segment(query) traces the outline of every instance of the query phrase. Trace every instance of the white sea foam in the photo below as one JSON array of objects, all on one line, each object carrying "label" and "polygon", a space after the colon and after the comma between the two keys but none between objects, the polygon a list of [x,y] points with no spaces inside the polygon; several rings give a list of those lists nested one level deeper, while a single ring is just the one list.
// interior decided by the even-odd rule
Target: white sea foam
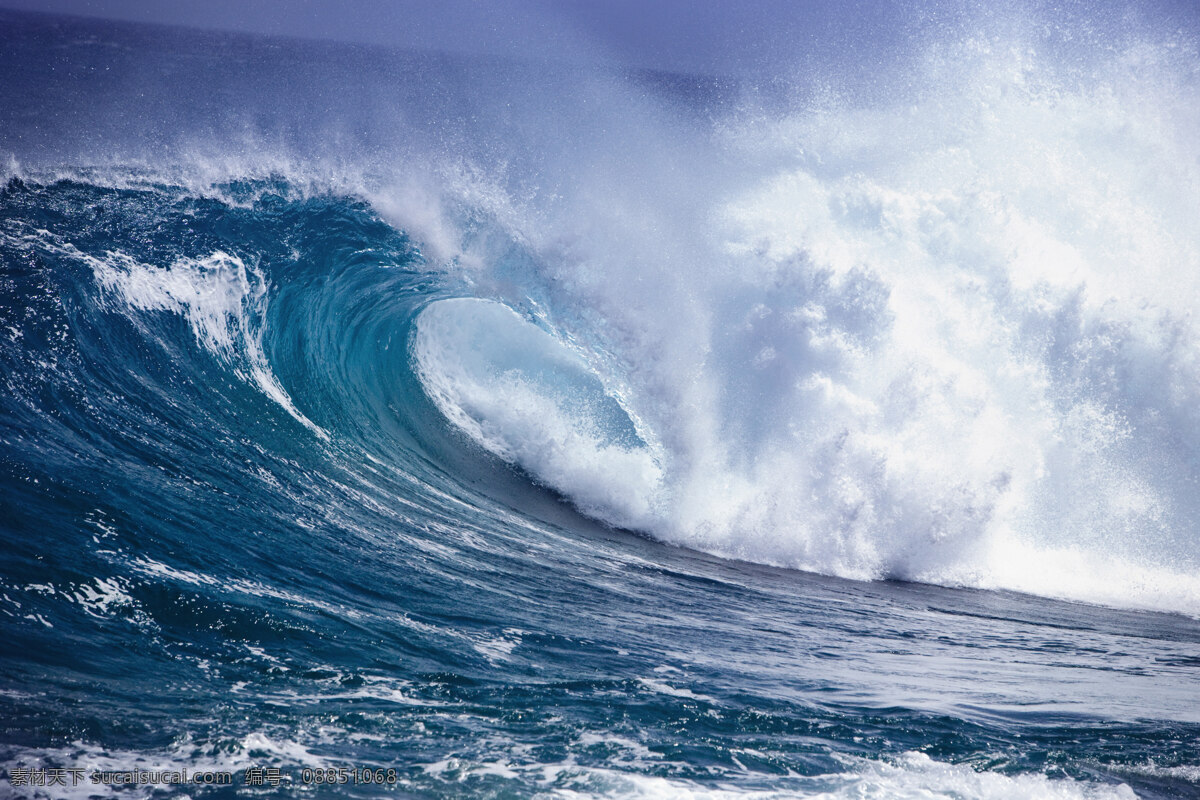
[{"label": "white sea foam", "polygon": [[263,276],[245,264],[240,257],[217,251],[201,259],[182,258],[165,268],[141,263],[124,253],[111,252],[102,258],[87,256],[98,284],[121,298],[132,311],[167,311],[179,314],[187,319],[198,341],[211,353],[234,365],[237,374],[252,383],[299,422],[323,439],[328,439],[328,434],[299,411],[272,371],[263,350],[261,325],[254,322],[265,314],[267,287]]},{"label": "white sea foam", "polygon": [[452,299],[433,303],[420,314],[413,343],[414,359],[428,393],[448,419],[497,456],[519,464],[555,488],[567,493],[582,509],[616,523],[642,527],[652,521],[652,507],[661,472],[653,451],[642,443],[630,444],[614,441],[613,424],[633,425],[582,359],[550,335],[500,303],[472,299]]},{"label": "white sea foam", "polygon": [[[135,751],[100,747],[80,741],[55,749],[14,748],[9,765],[8,798],[43,798],[50,796],[67,800],[101,797],[149,798],[170,789],[187,797],[187,783],[169,783],[185,769],[198,792],[204,792],[204,781],[216,780],[210,773],[229,773],[231,780],[221,785],[232,787],[244,786],[243,771],[250,767],[278,767],[286,771],[288,784],[294,781],[303,767],[324,767],[328,763],[300,743],[271,733],[253,732],[236,739],[203,741],[184,736],[168,749],[156,752]],[[12,771],[18,768],[34,772],[62,770],[67,772],[50,773],[54,785],[32,785],[27,777],[16,783],[11,779]],[[121,774],[151,773],[158,783],[121,783]],[[105,773],[119,775],[115,780],[103,777]]]},{"label": "white sea foam", "polygon": [[474,763],[456,758],[426,766],[427,774],[463,783],[489,776],[540,784],[539,798],[639,798],[671,800],[778,800],[803,797],[812,800],[838,800],[842,798],[885,798],[893,800],[1129,800],[1137,796],[1127,785],[1079,781],[1036,774],[1010,775],[937,761],[919,752],[910,752],[885,760],[849,758],[844,772],[807,776],[791,774],[770,781],[776,788],[747,788],[727,779],[712,786],[688,780],[613,769],[584,767],[569,763],[546,765],[514,765],[502,761]]},{"label": "white sea foam", "polygon": [[[1134,800],[1137,796],[1127,785],[1053,778],[1037,773],[1010,775],[941,762],[915,751],[883,759],[846,758],[843,771],[807,776],[795,774],[772,776],[768,783],[775,788],[757,788],[752,775],[730,776],[712,784],[621,769],[579,766],[572,758],[556,764],[516,763],[504,759],[480,760],[449,758],[420,767],[425,778],[412,785],[422,785],[428,780],[468,785],[482,779],[512,782],[518,794],[549,798],[670,798],[674,800],[748,800],[884,798],[899,800]],[[9,767],[36,770],[63,768],[80,770],[77,784],[68,772],[64,786],[56,786],[55,797],[148,797],[163,786],[108,786],[90,783],[93,773],[156,772],[229,772],[233,777],[232,786],[244,785],[243,771],[250,767],[281,767],[284,785],[294,786],[303,767],[342,766],[314,753],[310,745],[264,732],[254,732],[232,741],[206,742],[186,737],[167,750],[154,753],[126,751],[77,743],[53,750],[16,749]],[[634,765],[655,768],[659,758],[638,743],[619,738],[587,736],[580,739],[579,746],[614,745],[629,754]],[[14,785],[10,787],[12,797],[45,797],[44,787]],[[322,734],[338,740],[346,732],[328,729]]]},{"label": "white sea foam", "polygon": [[213,576],[171,566],[144,556],[139,556],[129,561],[130,568],[140,574],[154,579],[207,587],[217,591],[241,594],[252,597],[270,597],[296,606],[314,608],[330,614],[355,619],[362,618],[362,612],[346,606],[333,604],[308,596],[295,593],[266,583],[244,579],[219,579]]},{"label": "white sea foam", "polygon": [[650,691],[679,698],[711,703],[716,703],[715,699],[709,696],[696,693],[689,689],[674,686],[662,680],[647,678],[638,678],[638,683]]},{"label": "white sea foam", "polygon": [[[513,460],[602,519],[722,555],[858,578],[894,577],[945,584],[1000,587],[1071,599],[1200,614],[1200,331],[1192,310],[1200,293],[1200,90],[1195,77],[1196,43],[1180,35],[1088,41],[993,23],[993,27],[929,49],[904,91],[860,100],[833,92],[787,109],[748,109],[723,119],[707,147],[712,174],[682,159],[690,145],[654,118],[619,120],[623,157],[569,180],[552,203],[517,202],[481,175],[461,196],[535,254],[538,265],[521,276],[548,301],[552,335],[482,302],[436,303],[419,320],[415,351],[425,387],[446,416],[489,450]],[[574,352],[602,379],[654,447],[614,450],[542,383],[496,368],[506,347],[558,370]],[[473,289],[529,310],[528,298],[511,288],[513,267],[474,238]],[[605,144],[571,141],[563,150],[607,153]]]}]

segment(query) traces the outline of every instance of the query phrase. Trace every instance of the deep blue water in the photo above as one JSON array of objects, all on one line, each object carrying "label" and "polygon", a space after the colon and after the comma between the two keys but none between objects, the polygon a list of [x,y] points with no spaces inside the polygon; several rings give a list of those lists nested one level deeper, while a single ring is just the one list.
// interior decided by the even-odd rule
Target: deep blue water
[{"label": "deep blue water", "polygon": [[[0,797],[161,796],[1119,798],[1200,798],[1200,491],[1200,335],[1193,315],[1200,273],[1195,40],[1173,28],[1156,40],[1153,21],[1108,49],[1010,29],[938,33],[899,81],[923,87],[900,98],[856,82],[834,100],[817,88],[415,54],[3,13],[0,156],[10,157],[0,201]],[[231,787],[94,787],[93,770],[230,770]],[[306,786],[303,771],[340,766],[394,770],[384,785]],[[86,770],[79,786],[29,787],[13,776],[60,767]],[[256,767],[279,768],[281,785],[247,786]]]}]

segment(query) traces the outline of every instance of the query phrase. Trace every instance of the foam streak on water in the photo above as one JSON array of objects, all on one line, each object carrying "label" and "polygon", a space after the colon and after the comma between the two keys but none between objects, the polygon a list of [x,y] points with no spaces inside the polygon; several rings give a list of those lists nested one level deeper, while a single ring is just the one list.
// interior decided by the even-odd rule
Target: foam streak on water
[{"label": "foam streak on water", "polygon": [[[788,41],[754,63],[695,47],[716,76],[654,72],[585,23],[592,11],[569,5],[504,7],[530,30],[521,58],[404,52],[0,12],[0,386],[0,797],[51,797],[776,798],[1030,798],[1175,800],[1200,794],[1200,327],[1200,90],[1195,20],[1170,7],[976,9],[971,3],[760,9]],[[231,772],[233,788],[44,788],[16,782],[17,770],[177,770]],[[392,785],[304,787],[306,768],[394,769]],[[248,786],[258,767],[280,769],[280,786]]]}]

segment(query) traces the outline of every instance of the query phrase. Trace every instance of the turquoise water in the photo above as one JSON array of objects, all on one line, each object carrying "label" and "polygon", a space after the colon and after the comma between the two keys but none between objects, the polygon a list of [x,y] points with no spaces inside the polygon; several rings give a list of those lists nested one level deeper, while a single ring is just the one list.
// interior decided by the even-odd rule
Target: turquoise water
[{"label": "turquoise water", "polygon": [[[920,91],[824,93],[668,76],[534,66],[5,14],[0,154],[11,154],[0,205],[0,631],[0,797],[151,796],[1177,798],[1200,796],[1200,552],[1196,545],[1200,337],[1190,312],[1197,295],[1195,48],[1185,33],[1137,29],[1112,52],[1079,44],[1068,62],[1054,34],[941,32],[905,69]],[[98,786],[93,772],[229,772],[230,786]],[[27,777],[62,769],[67,786],[28,786]],[[336,787],[318,781],[339,766],[361,770]]]}]

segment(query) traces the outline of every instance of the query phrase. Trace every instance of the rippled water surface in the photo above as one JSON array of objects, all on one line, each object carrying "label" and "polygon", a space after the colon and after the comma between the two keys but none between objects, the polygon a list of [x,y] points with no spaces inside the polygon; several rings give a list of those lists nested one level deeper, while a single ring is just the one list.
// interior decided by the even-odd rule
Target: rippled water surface
[{"label": "rippled water surface", "polygon": [[[1147,11],[1098,45],[1071,19],[1033,8],[916,34],[897,75],[818,86],[783,73],[766,82],[410,53],[0,12],[0,156],[8,156],[0,212],[0,796],[1175,798],[1200,797],[1200,491],[1200,283],[1196,39]],[[92,775],[135,770],[231,773],[231,785],[101,785]],[[341,766],[357,770],[340,786],[317,782]]]}]

